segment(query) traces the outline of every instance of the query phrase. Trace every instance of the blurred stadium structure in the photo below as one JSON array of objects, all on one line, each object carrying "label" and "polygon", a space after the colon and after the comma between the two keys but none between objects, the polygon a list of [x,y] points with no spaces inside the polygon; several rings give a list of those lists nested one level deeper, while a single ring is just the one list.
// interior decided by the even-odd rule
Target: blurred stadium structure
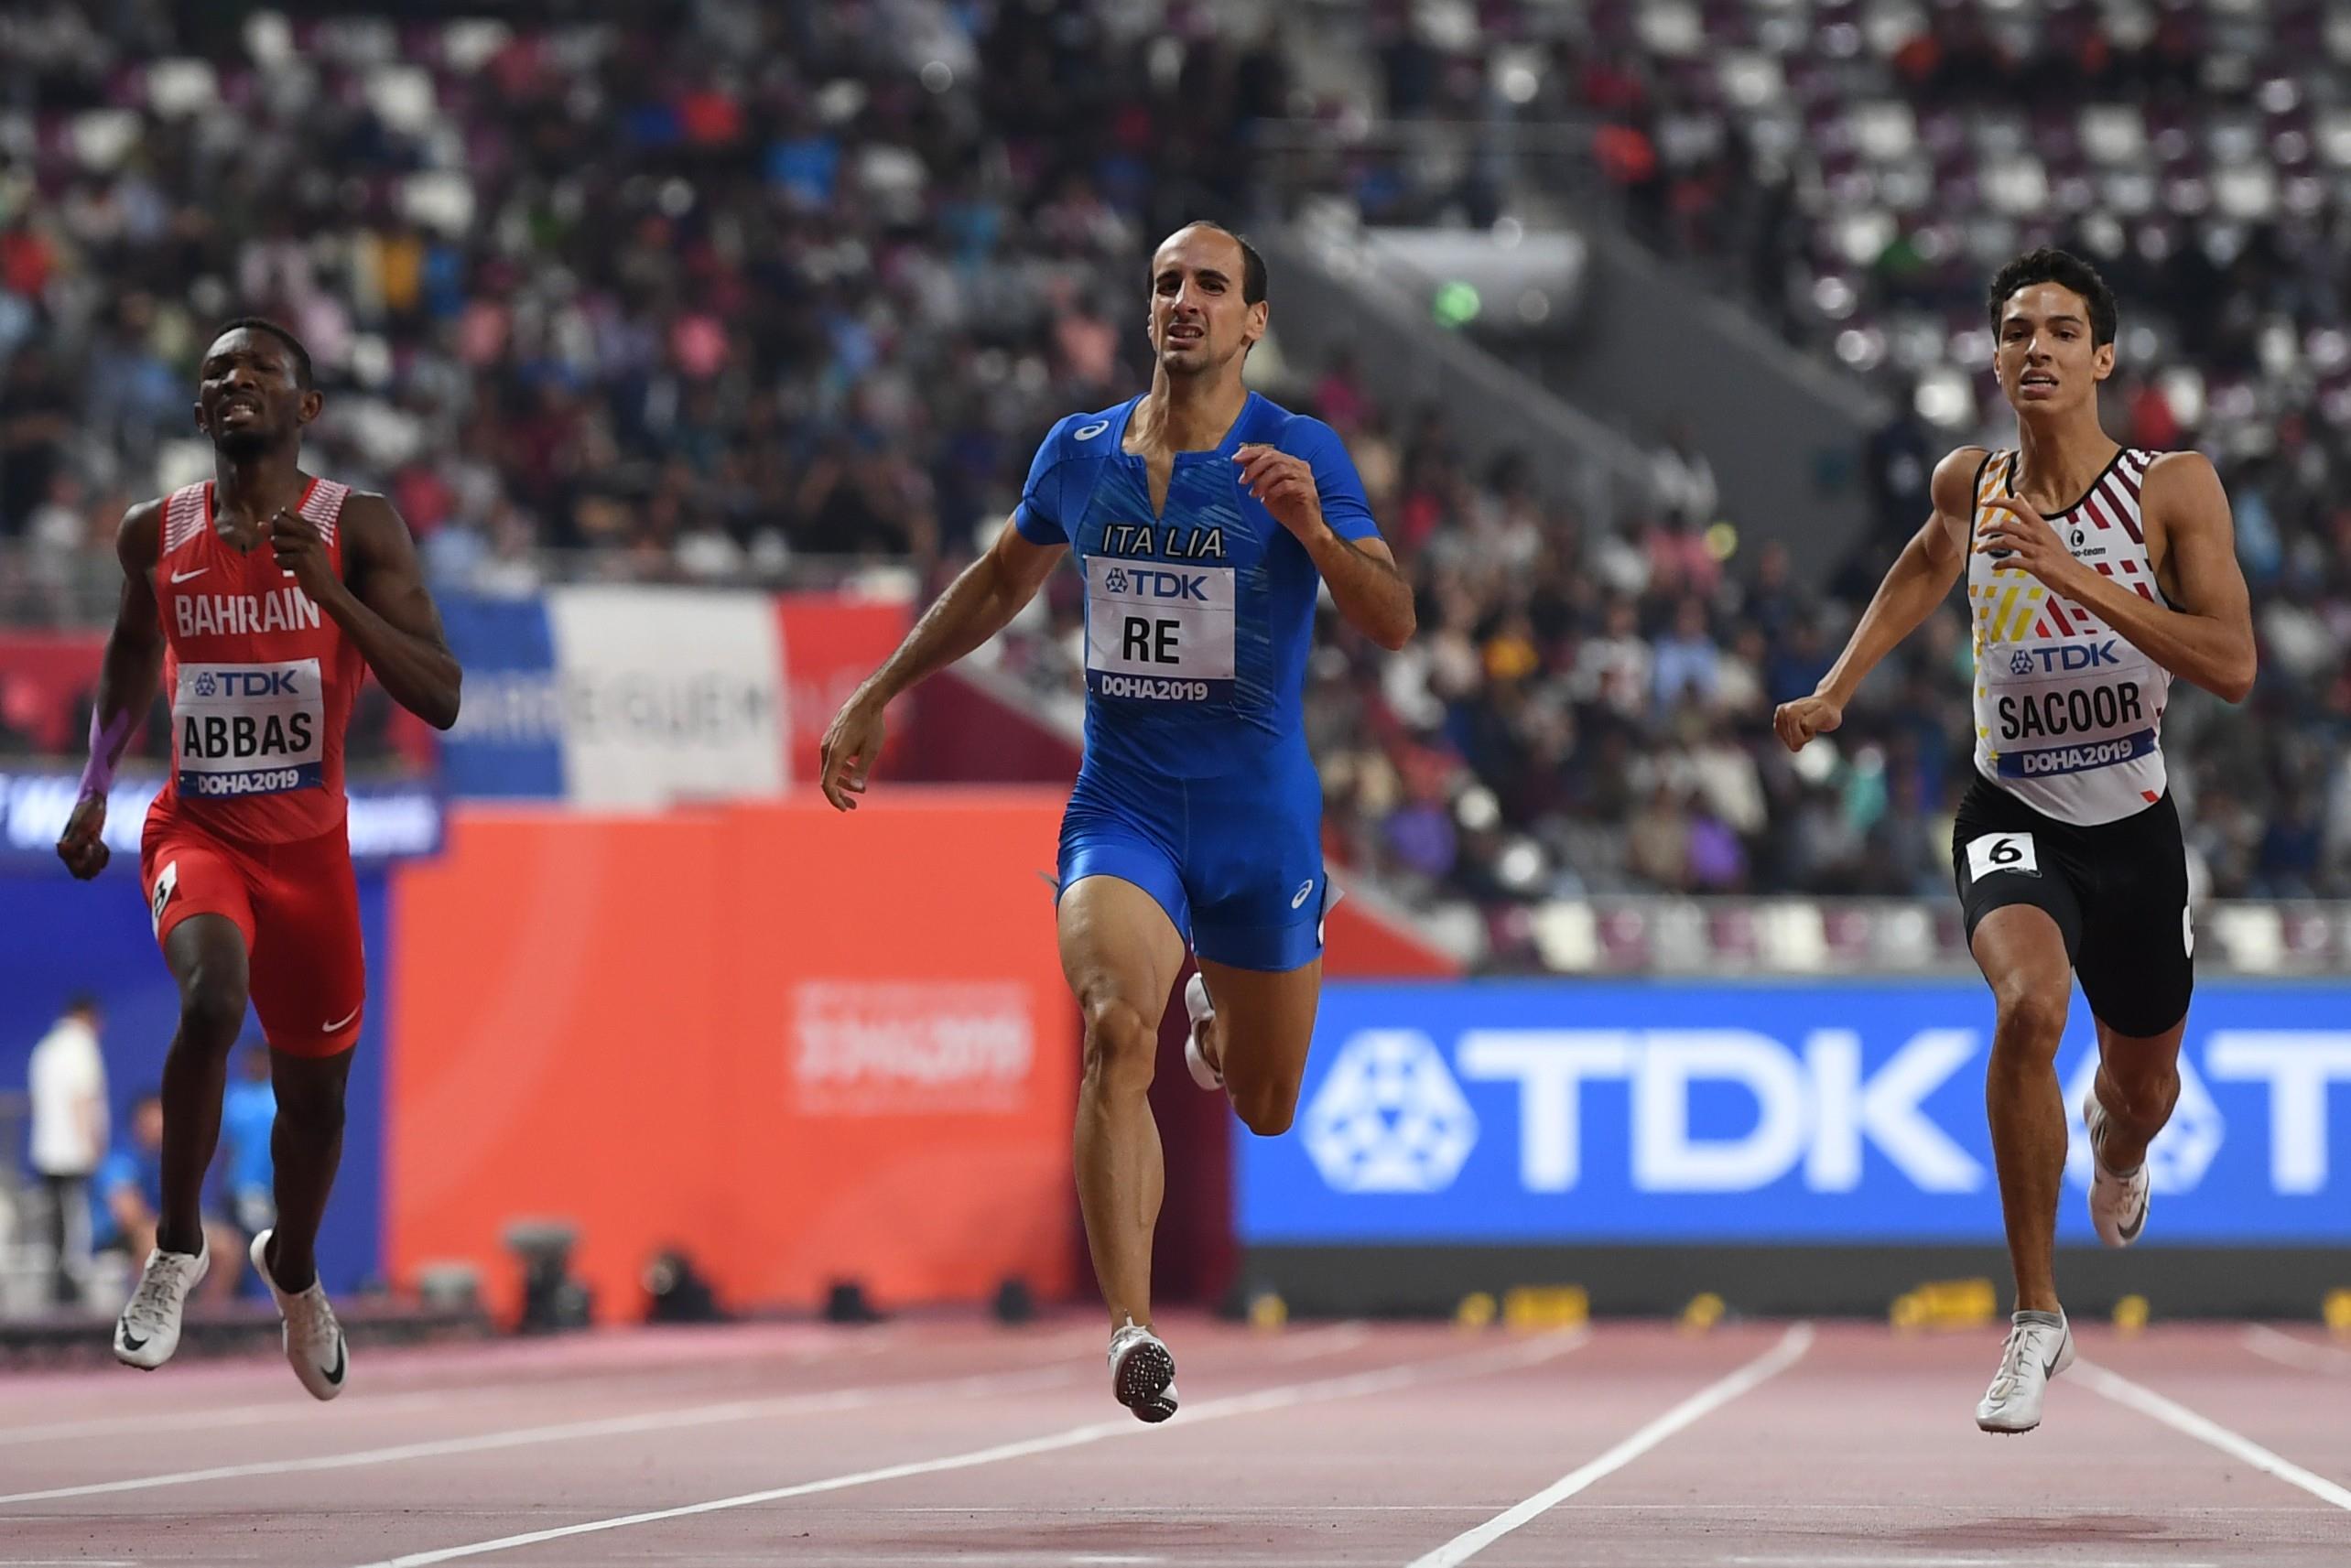
[{"label": "blurred stadium structure", "polygon": [[[462,921],[488,902],[522,925],[620,917],[632,898],[726,893],[717,869],[664,881],[695,812],[733,797],[777,884],[742,907],[796,941],[793,806],[831,706],[1003,517],[1043,428],[1142,384],[1142,260],[1160,233],[1201,213],[1248,225],[1273,262],[1273,327],[1252,379],[1342,430],[1421,597],[1421,637],[1394,658],[1327,624],[1307,697],[1334,858],[1349,888],[1354,973],[1956,978],[1971,974],[1949,890],[1949,815],[1967,775],[1966,622],[1946,609],[1800,763],[1769,742],[1771,704],[1813,688],[1883,566],[1926,511],[1926,474],[1947,446],[2002,437],[1981,279],[2018,249],[2062,242],[2098,261],[2124,303],[2109,427],[2137,446],[2203,448],[2227,481],[2262,644],[2261,685],[2240,709],[2186,693],[2166,726],[2197,880],[2206,975],[2338,977],[2351,959],[2351,13],[2320,0],[1312,0],[409,5],[397,8],[27,0],[0,21],[0,721],[9,913],[22,1048],[65,968],[122,991],[109,1049],[151,1065],[168,1033],[167,988],[118,885],[73,903],[40,860],[62,811],[116,574],[109,542],[125,504],[208,471],[187,414],[193,359],[217,319],[276,314],[308,340],[330,398],[310,465],[392,496],[419,536],[468,672],[466,717],[444,751],[378,701],[352,740],[385,802],[369,907],[392,1023],[371,1022],[379,1134],[408,1173],[438,1146],[428,1124],[495,1076],[408,1039],[554,950]],[[1007,635],[912,705],[894,770],[908,781],[1058,784],[1074,761],[1081,600],[1065,574]],[[905,1008],[809,971],[787,1017],[647,992],[616,1016],[587,975],[558,1008],[618,1075],[644,1036]],[[352,1281],[493,1244],[493,1191],[428,1243],[385,1236],[444,1200],[376,1175],[378,1152],[356,1155],[338,1212],[377,1205],[338,1263]],[[1067,1050],[1048,965],[1006,991],[955,991],[968,972],[864,976],[939,986],[948,1015],[1013,1044],[971,1081]],[[678,1160],[648,1112],[600,1124],[529,1066],[578,1039],[513,1051],[548,1137],[615,1140],[646,1173]],[[1220,1175],[1168,1222],[1207,1288],[1232,1227]],[[515,802],[652,815],[576,849],[515,826]],[[736,1241],[756,1162],[695,1175],[711,1248]],[[868,1103],[801,1062],[805,1115],[943,1116],[945,1102]],[[2339,1212],[2345,1138],[2320,1116],[2317,1185],[2277,1188]],[[1024,1244],[1041,1279],[1067,1283],[1067,1218]],[[1034,885],[997,892],[981,918],[1042,920]],[[1025,1135],[1062,1079],[1003,1089]],[[2230,1116],[2270,1114],[2242,1053]],[[645,1250],[598,1257],[591,1220],[581,1256],[623,1281]],[[1216,1162],[1224,1123],[1171,1106]],[[451,926],[426,943],[396,930],[421,907]],[[720,1283],[807,1300],[802,1277]],[[879,1225],[909,1185],[838,1222]],[[1769,1214],[1723,1234],[1793,1239]],[[1980,1027],[1954,991],[1934,1022]],[[496,904],[515,876],[553,890]],[[1863,1228],[1902,1239],[1899,1206]],[[1985,1189],[1966,1239],[1993,1234]]]}]

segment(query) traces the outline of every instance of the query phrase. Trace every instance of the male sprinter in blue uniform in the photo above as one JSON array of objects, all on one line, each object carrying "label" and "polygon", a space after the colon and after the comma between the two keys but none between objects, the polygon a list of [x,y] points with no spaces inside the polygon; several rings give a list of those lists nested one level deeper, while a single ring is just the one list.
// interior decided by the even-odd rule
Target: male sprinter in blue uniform
[{"label": "male sprinter in blue uniform", "polygon": [[1153,257],[1148,332],[1156,360],[1151,392],[1108,410],[1064,417],[1037,450],[1018,508],[988,553],[961,574],[835,718],[823,744],[821,786],[838,809],[853,809],[883,739],[886,703],[1002,631],[1073,546],[1087,586],[1086,756],[1060,833],[1059,957],[1085,1022],[1074,1158],[1089,1246],[1112,1324],[1110,1360],[1114,1395],[1144,1422],[1165,1421],[1177,1407],[1173,1356],[1151,1328],[1149,1262],[1165,1177],[1158,1133],[1147,1103],[1159,1023],[1191,944],[1202,972],[1188,992],[1194,1076],[1224,1088],[1252,1131],[1277,1135],[1291,1124],[1318,1000],[1323,913],[1330,898],[1319,848],[1321,789],[1303,735],[1301,693],[1320,579],[1349,622],[1386,648],[1401,648],[1415,626],[1412,592],[1377,532],[1358,474],[1334,431],[1248,391],[1242,362],[1268,325],[1264,265],[1251,247],[1222,227],[1196,222],[1169,236]]}]

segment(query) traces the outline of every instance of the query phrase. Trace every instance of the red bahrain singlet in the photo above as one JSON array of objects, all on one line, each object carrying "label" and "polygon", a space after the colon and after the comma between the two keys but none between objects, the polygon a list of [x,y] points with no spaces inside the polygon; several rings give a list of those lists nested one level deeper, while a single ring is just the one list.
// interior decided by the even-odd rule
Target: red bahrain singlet
[{"label": "red bahrain singlet", "polygon": [[[154,584],[168,648],[163,670],[173,723],[172,772],[151,813],[249,844],[315,839],[344,826],[344,732],[365,668],[359,650],[276,560],[265,541],[242,554],[215,532],[211,483],[181,488],[167,503]],[[334,571],[343,570],[338,524],[351,487],[312,478],[298,511],[319,529]]]}]

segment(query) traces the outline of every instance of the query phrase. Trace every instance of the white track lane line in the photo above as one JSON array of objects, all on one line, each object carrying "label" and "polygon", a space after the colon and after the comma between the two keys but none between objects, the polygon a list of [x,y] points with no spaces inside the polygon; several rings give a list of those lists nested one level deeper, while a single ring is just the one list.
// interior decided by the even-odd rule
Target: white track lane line
[{"label": "white track lane line", "polygon": [[2072,1374],[2105,1398],[2136,1411],[2346,1511],[2351,1511],[2351,1489],[2300,1466],[2255,1442],[2148,1388],[2098,1365],[2077,1360]]},{"label": "white track lane line", "polygon": [[[0,1430],[0,1447],[130,1433],[140,1433],[191,1430],[210,1431],[298,1419],[316,1419],[315,1401],[298,1403],[289,1398],[263,1404],[95,1418]],[[462,1407],[495,1399],[512,1399],[514,1390],[450,1390],[373,1396],[364,1400],[369,1414]]]},{"label": "white track lane line", "polygon": [[1812,1325],[1800,1323],[1791,1326],[1773,1348],[1678,1404],[1589,1462],[1509,1509],[1414,1561],[1410,1568],[1450,1568],[1466,1562],[1501,1537],[1527,1524],[1563,1501],[1620,1469],[1689,1426],[1779,1374],[1802,1357],[1814,1341]]},{"label": "white track lane line", "polygon": [[2313,1370],[2336,1374],[2351,1373],[2351,1350],[2313,1344],[2264,1325],[2248,1325],[2245,1336],[2245,1348],[2265,1358],[2301,1370]]},{"label": "white track lane line", "polygon": [[[644,1397],[679,1396],[697,1391],[676,1385],[699,1381],[716,1381],[707,1362],[677,1361],[629,1366],[608,1374],[590,1374],[590,1383],[550,1376],[378,1394],[371,1385],[350,1390],[338,1410],[364,1409],[369,1415],[446,1409],[460,1410],[485,1403],[517,1400],[540,1392],[573,1396],[590,1385],[599,1395],[623,1393]],[[261,1425],[279,1422],[319,1419],[316,1402],[284,1397],[263,1403],[90,1418],[66,1422],[0,1428],[0,1447],[92,1436]],[[894,1346],[874,1343],[798,1351],[754,1359],[752,1368],[778,1368],[863,1358]]]},{"label": "white track lane line", "polygon": [[1050,1387],[1074,1379],[1078,1370],[1057,1357],[1055,1365],[953,1379],[872,1385],[547,1424],[339,1454],[251,1463],[0,1495],[0,1506],[175,1487],[212,1481],[345,1469],[592,1438],[679,1430],[773,1417],[862,1409],[911,1399],[989,1394]]},{"label": "white track lane line", "polygon": [[[1161,1430],[1124,1416],[1029,1439],[698,1503],[603,1519],[401,1556],[365,1568],[417,1568],[592,1533],[751,1507],[913,1476],[972,1468]],[[1273,1387],[1251,1393],[1186,1404],[1166,1426],[1181,1426],[1316,1402],[1387,1392],[1441,1377],[1463,1378],[1534,1366],[1587,1344],[1589,1334],[1579,1330],[1489,1350],[1409,1362],[1376,1370]]]}]

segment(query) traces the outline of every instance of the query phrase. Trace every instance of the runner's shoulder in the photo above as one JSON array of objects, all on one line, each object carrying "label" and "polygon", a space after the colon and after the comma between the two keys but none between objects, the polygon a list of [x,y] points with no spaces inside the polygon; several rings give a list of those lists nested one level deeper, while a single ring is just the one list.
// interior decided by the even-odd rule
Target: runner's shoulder
[{"label": "runner's shoulder", "polygon": [[2147,451],[2141,484],[2142,506],[2151,507],[2204,503],[2219,498],[2225,506],[2225,490],[2214,462],[2202,451],[2189,449],[2166,451]]},{"label": "runner's shoulder", "polygon": [[1984,467],[1994,453],[1981,445],[1966,445],[1951,449],[1938,463],[1932,477],[1932,496],[1937,509],[1952,516],[1965,519],[1972,513],[1977,487]]},{"label": "runner's shoulder", "polygon": [[169,500],[165,496],[137,503],[126,510],[117,528],[116,554],[125,571],[141,574],[152,569],[160,557],[163,522]]},{"label": "runner's shoulder", "polygon": [[1336,429],[1319,417],[1289,410],[1259,394],[1247,416],[1252,420],[1252,428],[1243,434],[1246,440],[1262,441],[1288,455],[1315,460],[1331,452],[1345,453],[1345,443]]},{"label": "runner's shoulder", "polygon": [[1076,412],[1063,416],[1051,427],[1039,448],[1040,460],[1048,462],[1104,457],[1115,451],[1117,443],[1109,438],[1113,430],[1121,428],[1129,413],[1141,397],[1137,395],[1103,409]]}]

